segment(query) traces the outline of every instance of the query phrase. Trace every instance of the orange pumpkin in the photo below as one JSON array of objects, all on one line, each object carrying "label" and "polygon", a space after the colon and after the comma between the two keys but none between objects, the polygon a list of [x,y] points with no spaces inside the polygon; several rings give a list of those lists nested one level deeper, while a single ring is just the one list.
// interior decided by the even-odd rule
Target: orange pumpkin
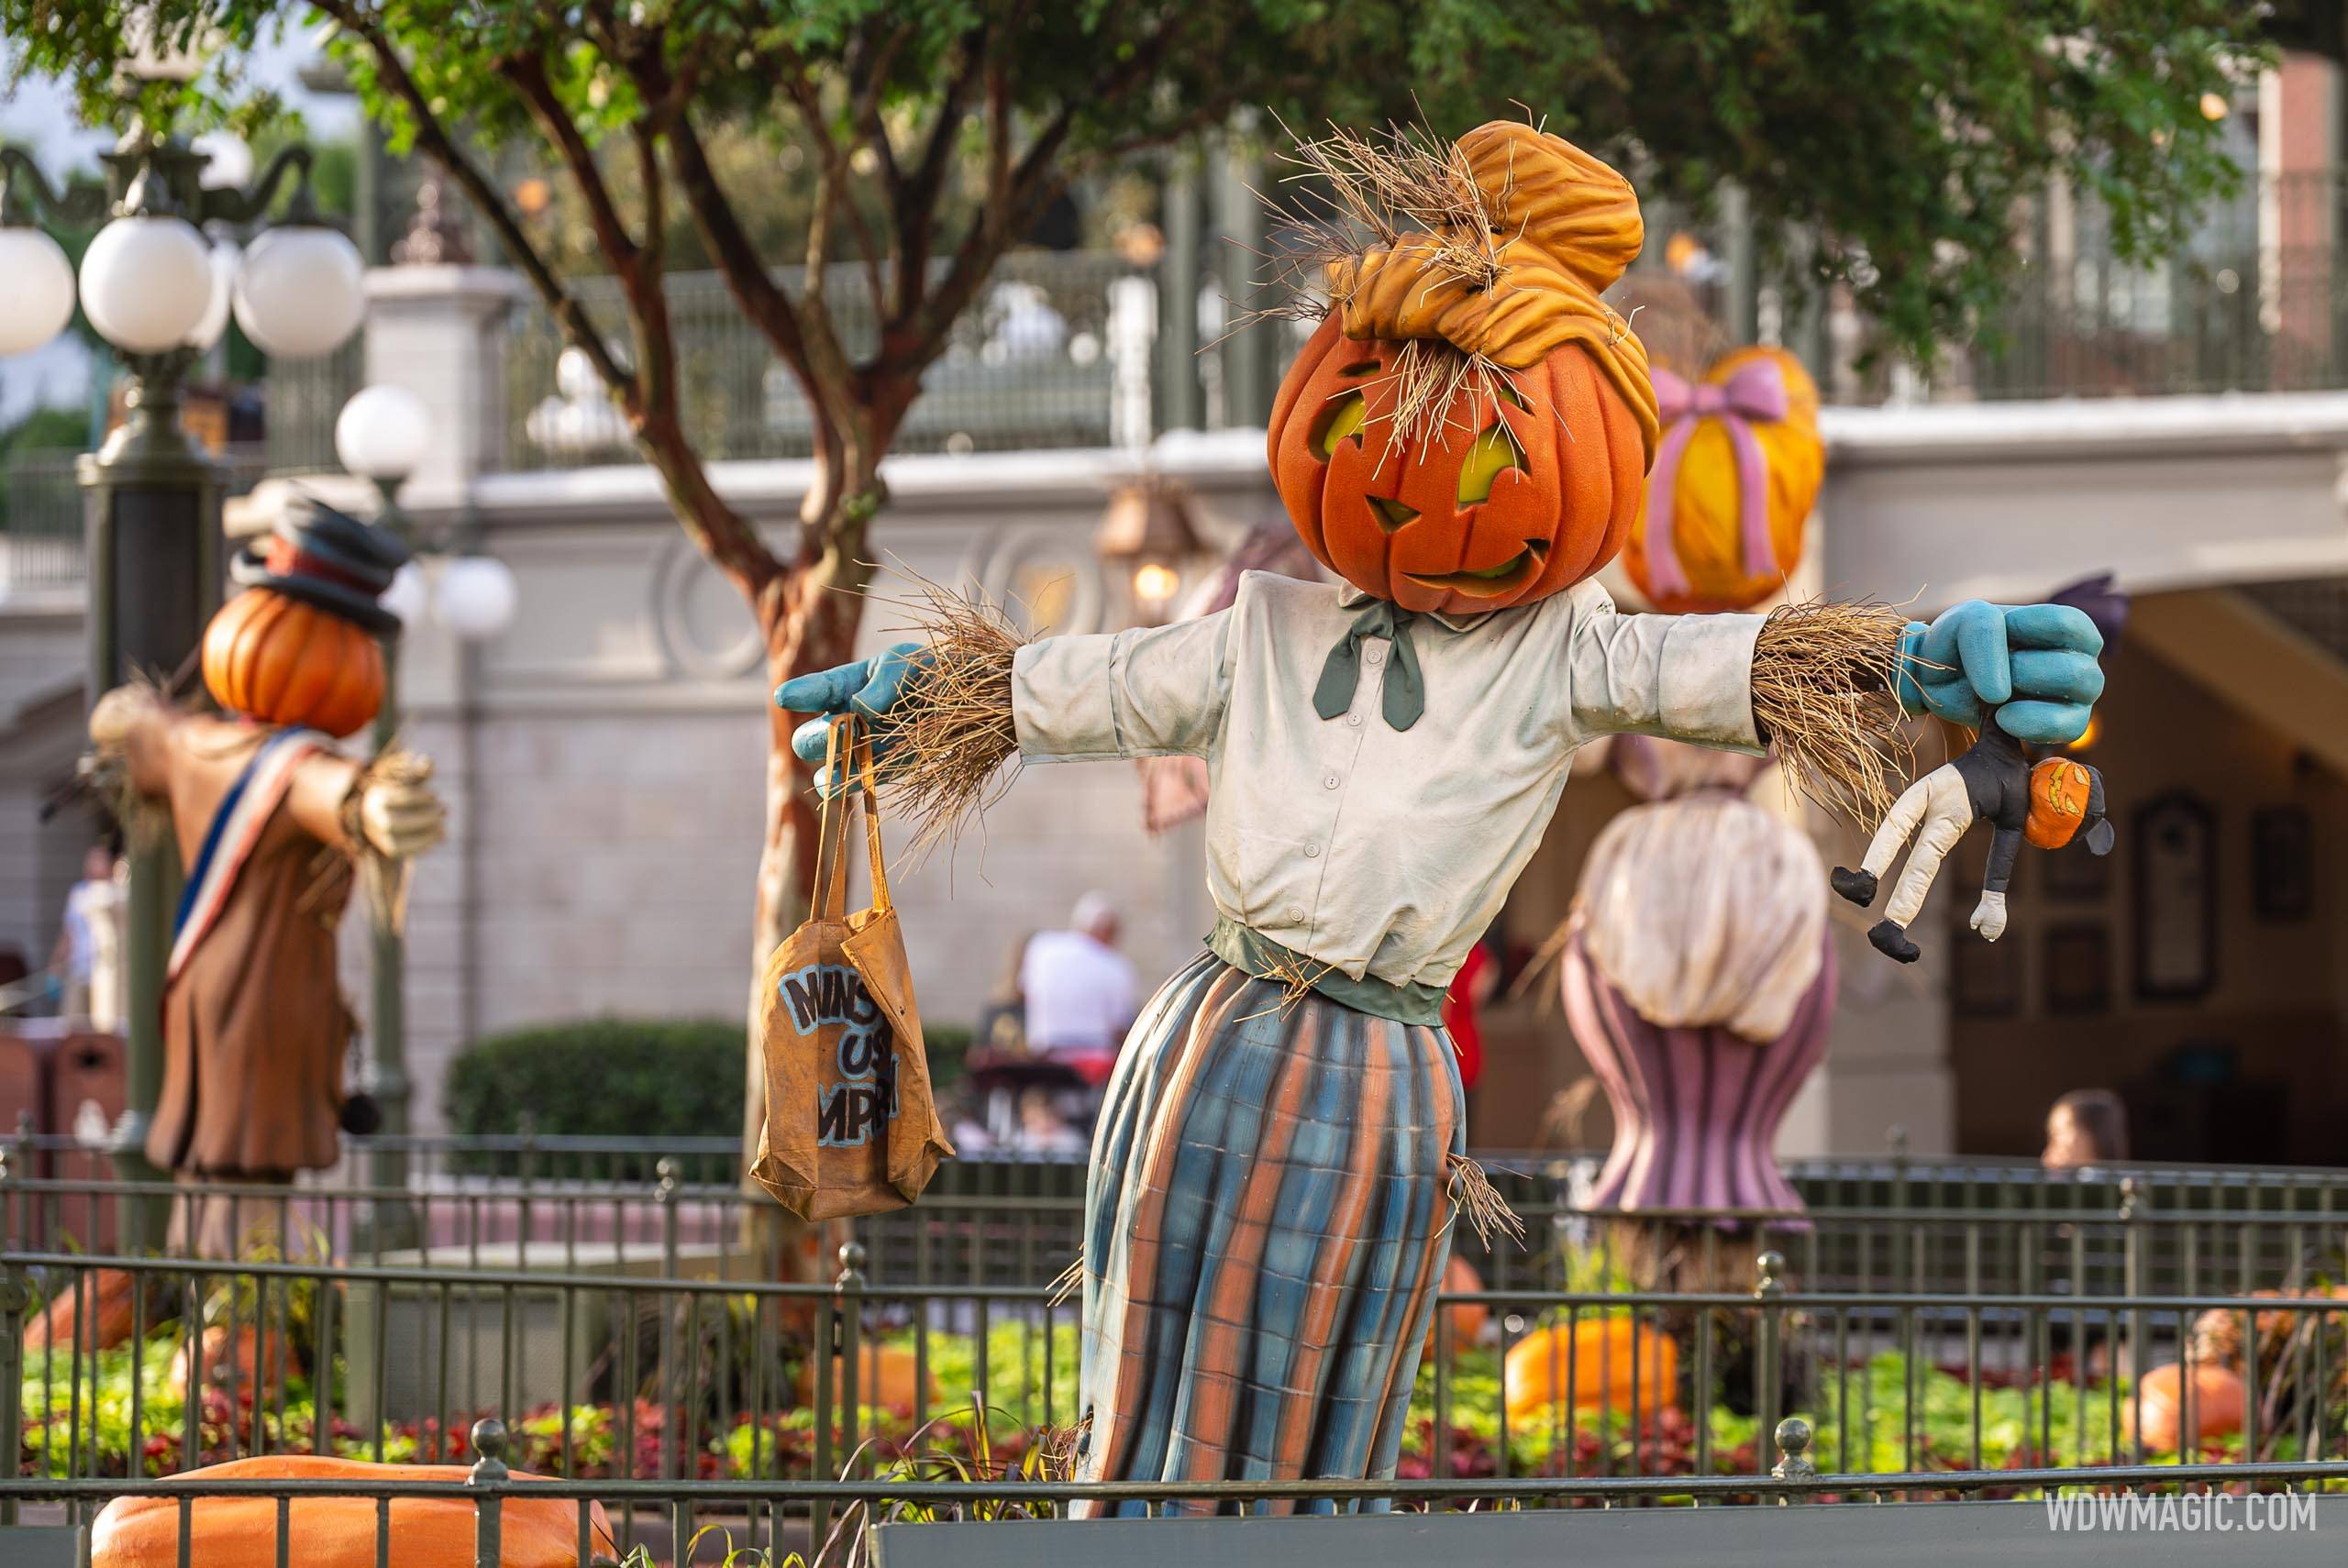
[{"label": "orange pumpkin", "polygon": [[1716,359],[1700,378],[1706,386],[1722,386],[1758,365],[1771,366],[1785,392],[1786,414],[1782,420],[1748,419],[1763,474],[1769,559],[1756,571],[1746,558],[1742,527],[1740,457],[1731,427],[1722,416],[1696,414],[1672,477],[1670,547],[1687,584],[1684,591],[1661,589],[1651,580],[1647,532],[1649,510],[1661,516],[1653,494],[1631,533],[1623,558],[1624,571],[1644,597],[1667,613],[1705,613],[1747,609],[1778,591],[1801,558],[1806,525],[1823,480],[1824,447],[1818,428],[1819,396],[1815,384],[1797,359],[1780,348],[1755,346]]},{"label": "orange pumpkin", "polygon": [[339,737],[353,734],[375,716],[385,692],[385,670],[376,636],[349,621],[287,595],[257,586],[236,596],[215,615],[205,633],[202,659],[205,686],[221,706],[268,723],[308,727]]},{"label": "orange pumpkin", "polygon": [[1465,387],[1455,394],[1432,438],[1391,440],[1399,343],[1346,340],[1333,315],[1308,341],[1284,379],[1270,426],[1269,458],[1283,503],[1305,544],[1323,563],[1365,591],[1411,611],[1470,613],[1532,602],[1578,582],[1600,569],[1622,547],[1639,511],[1648,452],[1638,421],[1585,349],[1570,343],[1513,377],[1515,397]]},{"label": "orange pumpkin", "polygon": [[1628,1317],[1583,1318],[1568,1330],[1562,1323],[1536,1330],[1509,1351],[1503,1365],[1505,1408],[1512,1422],[1547,1419],[1553,1408],[1570,1398],[1575,1409],[1600,1408],[1626,1416],[1635,1408],[1641,1415],[1678,1406],[1678,1350],[1670,1336]]},{"label": "orange pumpkin", "polygon": [[2070,843],[2085,818],[2091,790],[2091,772],[2083,765],[2066,758],[2048,757],[2034,765],[2030,777],[2030,801],[2024,830],[2027,842],[2043,849],[2057,849]]},{"label": "orange pumpkin", "polygon": [[[866,1341],[859,1348],[858,1401],[866,1408],[911,1410],[916,1407],[916,1357],[911,1346]],[[801,1402],[812,1405],[814,1399],[814,1364],[812,1358],[803,1368],[796,1383]],[[936,1410],[941,1394],[934,1372],[926,1380],[927,1408]],[[844,1374],[843,1359],[835,1355],[832,1368],[833,1397],[837,1401]]]},{"label": "orange pumpkin", "polygon": [[[1454,1302],[1442,1309],[1450,1317],[1453,1351],[1476,1344],[1489,1320],[1489,1309],[1479,1301]],[[1455,1253],[1449,1257],[1442,1289],[1454,1294],[1483,1292],[1485,1286],[1480,1275],[1466,1259]],[[1435,1354],[1437,1343],[1436,1324],[1432,1316],[1423,1354],[1430,1359]]]},{"label": "orange pumpkin", "polygon": [[[371,1568],[378,1560],[378,1501],[369,1496],[305,1496],[290,1502],[288,1560],[307,1568]],[[90,1568],[172,1568],[183,1561],[179,1554],[180,1507],[174,1498],[123,1496],[107,1504],[91,1526]],[[190,1508],[191,1561],[199,1564],[264,1564],[277,1562],[278,1502],[266,1496],[196,1498]],[[391,1562],[427,1568],[475,1562],[478,1510],[470,1499],[403,1498],[390,1502]],[[579,1568],[579,1504],[570,1500],[506,1496],[501,1507],[501,1568]],[[384,1464],[311,1455],[279,1455],[228,1462],[183,1473],[189,1480],[331,1481],[463,1481],[471,1474],[466,1466]],[[616,1559],[619,1552],[602,1504],[590,1503],[592,1553]],[[516,1481],[546,1479],[515,1472]]]},{"label": "orange pumpkin", "polygon": [[[2121,1441],[2132,1439],[2137,1428],[2137,1407],[2141,1399],[2143,1443],[2147,1454],[2177,1452],[2181,1433],[2184,1367],[2171,1363],[2146,1372],[2133,1393],[2121,1402]],[[2241,1430],[2246,1400],[2244,1383],[2237,1373],[2221,1366],[2197,1364],[2193,1370],[2192,1394],[2197,1451],[2206,1441]]]},{"label": "orange pumpkin", "polygon": [[58,1354],[114,1349],[127,1342],[134,1333],[137,1276],[120,1269],[98,1269],[78,1284],[70,1280],[26,1328],[24,1348],[28,1356],[40,1354],[54,1343]]},{"label": "orange pumpkin", "polygon": [[[1361,590],[1409,611],[1472,613],[1533,602],[1595,573],[1622,546],[1637,514],[1656,431],[1645,351],[1625,322],[1599,297],[1637,254],[1644,236],[1637,201],[1627,181],[1601,161],[1523,123],[1495,121],[1463,136],[1445,156],[1465,202],[1439,233],[1424,228],[1421,212],[1396,213],[1396,237],[1330,263],[1329,290],[1336,304],[1284,376],[1268,432],[1268,462],[1283,504],[1304,543],[1322,562]],[[1430,389],[1433,403],[1401,418],[1405,375]],[[1490,276],[1464,277],[1455,259],[1468,252],[1486,258]]]}]

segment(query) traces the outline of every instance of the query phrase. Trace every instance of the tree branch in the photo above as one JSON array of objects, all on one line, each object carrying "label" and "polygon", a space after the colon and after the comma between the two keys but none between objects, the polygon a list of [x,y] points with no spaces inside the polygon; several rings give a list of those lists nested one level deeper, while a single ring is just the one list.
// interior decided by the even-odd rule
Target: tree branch
[{"label": "tree branch", "polygon": [[633,391],[606,339],[524,231],[499,187],[455,142],[391,43],[371,17],[348,0],[317,0],[317,9],[366,45],[382,83],[407,110],[424,150],[464,192],[556,320],[568,344],[580,349],[626,408]]}]

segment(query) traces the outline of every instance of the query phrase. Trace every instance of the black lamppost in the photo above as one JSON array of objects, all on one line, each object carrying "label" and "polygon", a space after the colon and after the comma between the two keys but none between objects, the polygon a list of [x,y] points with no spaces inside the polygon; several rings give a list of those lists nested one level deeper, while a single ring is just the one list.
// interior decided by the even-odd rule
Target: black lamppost
[{"label": "black lamppost", "polygon": [[[322,223],[311,200],[309,149],[288,149],[243,188],[206,187],[206,155],[136,111],[110,153],[105,188],[58,193],[23,153],[0,149],[0,274],[11,282],[0,304],[0,355],[41,348],[69,323],[76,296],[94,330],[117,350],[127,374],[124,423],[79,467],[85,495],[89,699],[142,670],[168,679],[188,661],[222,595],[224,469],[191,441],[179,420],[182,387],[189,371],[219,340],[232,314],[252,343],[275,358],[301,359],[330,352],[355,332],[364,313],[363,267],[349,239]],[[175,848],[164,834],[158,843],[132,845],[127,917],[127,1110],[116,1132],[114,1163],[124,1180],[159,1178],[142,1149],[162,1077],[161,991],[180,873]],[[57,243],[36,225],[84,227],[106,218],[74,275]],[[129,1220],[133,1244],[158,1244],[162,1208],[145,1204]],[[182,63],[149,61],[133,72],[186,74]],[[241,253],[224,233],[260,231]],[[282,217],[266,215],[289,186],[292,197]]]}]

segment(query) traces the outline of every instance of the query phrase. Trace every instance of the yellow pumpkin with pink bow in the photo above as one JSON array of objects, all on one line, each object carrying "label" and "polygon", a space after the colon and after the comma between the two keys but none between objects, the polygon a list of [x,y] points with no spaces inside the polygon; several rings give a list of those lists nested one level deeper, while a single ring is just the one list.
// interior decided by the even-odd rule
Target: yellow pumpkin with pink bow
[{"label": "yellow pumpkin with pink bow", "polygon": [[1797,359],[1779,348],[1754,346],[1721,356],[1693,382],[1664,367],[1652,372],[1662,431],[1647,485],[1645,508],[1628,539],[1623,559],[1630,580],[1656,608],[1674,614],[1745,610],[1781,591],[1801,556],[1806,525],[1822,481],[1825,456],[1818,427],[1819,392]]}]

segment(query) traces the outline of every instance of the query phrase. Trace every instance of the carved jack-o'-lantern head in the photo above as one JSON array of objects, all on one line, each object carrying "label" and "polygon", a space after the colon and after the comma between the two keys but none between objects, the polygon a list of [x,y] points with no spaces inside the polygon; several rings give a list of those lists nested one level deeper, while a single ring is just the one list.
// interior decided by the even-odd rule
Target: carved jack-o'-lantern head
[{"label": "carved jack-o'-lantern head", "polygon": [[2040,848],[2055,849],[2069,844],[2088,814],[2094,782],[2093,772],[2088,766],[2067,758],[2051,757],[2037,762],[2030,775],[2030,799],[2024,831],[2027,841]]},{"label": "carved jack-o'-lantern head", "polygon": [[1601,568],[1621,548],[1640,510],[1648,450],[1637,418],[1579,346],[1568,344],[1489,390],[1462,388],[1428,436],[1391,440],[1400,344],[1348,340],[1334,316],[1324,322],[1289,370],[1270,431],[1270,462],[1283,502],[1303,541],[1324,564],[1364,591],[1409,610],[1473,613],[1527,603],[1576,583]]},{"label": "carved jack-o'-lantern head", "polygon": [[1291,522],[1317,558],[1360,589],[1407,610],[1468,613],[1531,603],[1595,573],[1621,548],[1637,515],[1658,428],[1645,351],[1624,321],[1599,299],[1639,249],[1642,232],[1636,198],[1621,174],[1567,143],[1522,124],[1494,121],[1451,144],[1349,142],[1328,173],[1342,183],[1366,163],[1384,161],[1370,194],[1415,180],[1433,195],[1394,225],[1394,239],[1328,260],[1327,284],[1335,306],[1289,369],[1268,432],[1269,466]]}]

